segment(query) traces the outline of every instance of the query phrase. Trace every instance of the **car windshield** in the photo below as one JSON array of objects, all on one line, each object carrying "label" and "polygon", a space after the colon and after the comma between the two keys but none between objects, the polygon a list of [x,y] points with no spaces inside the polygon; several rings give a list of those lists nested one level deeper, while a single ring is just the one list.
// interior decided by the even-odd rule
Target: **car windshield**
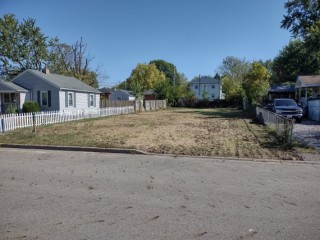
[{"label": "car windshield", "polygon": [[297,106],[296,102],[291,99],[279,99],[275,100],[275,106]]}]

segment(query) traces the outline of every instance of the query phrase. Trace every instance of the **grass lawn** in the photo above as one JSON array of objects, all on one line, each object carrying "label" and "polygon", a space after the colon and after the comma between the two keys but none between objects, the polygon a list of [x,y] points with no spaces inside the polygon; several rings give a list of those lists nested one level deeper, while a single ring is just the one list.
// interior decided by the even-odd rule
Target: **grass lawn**
[{"label": "grass lawn", "polygon": [[154,112],[146,112],[134,114],[108,117],[104,118],[85,120],[71,122],[40,127],[37,128],[37,132],[33,134],[31,128],[17,130],[0,135],[0,143],[6,143],[79,146],[113,147],[128,148],[135,148],[154,153],[174,154],[181,155],[236,157],[283,159],[300,159],[295,149],[286,149],[272,133],[264,126],[252,124],[250,119],[244,119],[242,112],[234,109],[193,109],[182,108],[178,109],[171,109]]}]

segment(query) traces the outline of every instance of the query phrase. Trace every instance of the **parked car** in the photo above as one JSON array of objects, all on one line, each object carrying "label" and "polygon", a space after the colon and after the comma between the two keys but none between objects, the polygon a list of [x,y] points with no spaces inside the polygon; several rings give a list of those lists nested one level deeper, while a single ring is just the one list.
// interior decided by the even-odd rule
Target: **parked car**
[{"label": "parked car", "polygon": [[288,118],[292,118],[296,120],[297,123],[301,123],[303,115],[303,111],[301,107],[292,99],[288,98],[278,98],[274,100],[272,108],[272,111],[278,114]]}]

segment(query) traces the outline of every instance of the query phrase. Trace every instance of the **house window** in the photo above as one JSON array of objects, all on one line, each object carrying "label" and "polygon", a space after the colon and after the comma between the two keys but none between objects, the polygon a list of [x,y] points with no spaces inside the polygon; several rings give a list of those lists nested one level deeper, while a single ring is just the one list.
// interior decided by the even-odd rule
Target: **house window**
[{"label": "house window", "polygon": [[73,106],[74,104],[74,94],[71,92],[69,92],[68,95],[68,106]]},{"label": "house window", "polygon": [[42,91],[40,97],[41,95],[41,101],[40,99],[41,103],[41,106],[48,106],[48,92],[46,91]]},{"label": "house window", "polygon": [[121,96],[119,96],[118,95],[117,100],[122,100]]},{"label": "house window", "polygon": [[15,93],[4,93],[4,103],[10,103],[14,102],[15,98]]},{"label": "house window", "polygon": [[215,94],[211,94],[211,98],[215,98]]},{"label": "house window", "polygon": [[90,97],[89,102],[90,102],[90,106],[94,106],[94,96],[95,95],[91,94],[88,96]]},{"label": "house window", "polygon": [[198,85],[195,85],[195,89],[198,89]]},{"label": "house window", "polygon": [[211,85],[211,88],[214,89],[215,87],[215,85]]}]

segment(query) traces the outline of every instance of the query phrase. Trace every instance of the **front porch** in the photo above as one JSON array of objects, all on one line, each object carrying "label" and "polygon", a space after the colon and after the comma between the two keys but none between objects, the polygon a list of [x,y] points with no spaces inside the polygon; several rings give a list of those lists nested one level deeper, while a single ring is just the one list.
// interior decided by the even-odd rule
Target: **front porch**
[{"label": "front porch", "polygon": [[24,89],[17,85],[10,82],[8,82],[0,81],[0,114],[11,113],[15,110],[18,112],[21,112],[24,103],[27,98],[28,94],[28,90]]},{"label": "front porch", "polygon": [[316,121],[320,121],[320,76],[318,75],[315,75],[311,76],[299,76],[296,83],[295,87],[296,91],[296,97],[303,108],[308,114],[309,119],[312,120]]}]

